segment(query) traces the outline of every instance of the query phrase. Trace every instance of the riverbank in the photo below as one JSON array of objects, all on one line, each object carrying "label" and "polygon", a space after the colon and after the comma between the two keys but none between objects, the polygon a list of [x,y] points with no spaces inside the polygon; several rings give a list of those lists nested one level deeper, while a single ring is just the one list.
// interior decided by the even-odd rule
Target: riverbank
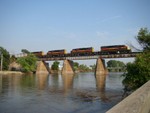
[{"label": "riverbank", "polygon": [[16,71],[0,71],[0,74],[5,74],[3,75],[12,74],[24,74],[22,72]]}]

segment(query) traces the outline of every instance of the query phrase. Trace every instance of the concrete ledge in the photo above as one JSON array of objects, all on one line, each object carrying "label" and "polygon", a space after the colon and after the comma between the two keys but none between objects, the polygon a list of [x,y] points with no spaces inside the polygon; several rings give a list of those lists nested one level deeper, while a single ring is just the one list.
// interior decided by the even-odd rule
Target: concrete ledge
[{"label": "concrete ledge", "polygon": [[108,111],[105,113],[150,113],[150,80],[142,86],[126,98],[118,104],[112,108]]}]

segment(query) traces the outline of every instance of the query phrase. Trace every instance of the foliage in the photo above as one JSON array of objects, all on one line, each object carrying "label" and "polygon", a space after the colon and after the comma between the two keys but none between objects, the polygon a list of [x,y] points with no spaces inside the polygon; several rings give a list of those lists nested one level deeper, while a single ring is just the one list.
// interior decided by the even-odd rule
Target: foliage
[{"label": "foliage", "polygon": [[51,67],[52,70],[59,70],[59,63],[60,62],[57,61],[53,62],[53,63]]},{"label": "foliage", "polygon": [[125,64],[123,62],[115,60],[109,60],[107,63],[107,67],[110,68],[109,71],[125,71]]},{"label": "foliage", "polygon": [[73,68],[75,71],[78,70],[79,66],[79,63],[77,62],[73,62]]},{"label": "foliage", "polygon": [[123,62],[115,60],[109,60],[107,63],[107,67],[124,67],[125,65]]},{"label": "foliage", "polygon": [[139,31],[139,32],[136,38],[139,44],[142,46],[143,50],[150,50],[150,33],[147,28],[141,28]]},{"label": "foliage", "polygon": [[80,67],[78,69],[82,72],[84,72],[91,71],[89,67],[86,65],[82,64],[78,66]]},{"label": "foliage", "polygon": [[150,63],[147,62],[150,62],[150,52],[145,52],[141,54],[137,56],[137,57],[134,63],[128,63],[127,66],[127,74],[126,72],[123,76],[125,77],[123,81],[123,83],[126,89],[131,90],[137,89],[139,87],[145,83],[149,80],[150,80]]},{"label": "foliage", "polygon": [[22,67],[24,72],[32,72],[36,70],[36,63],[37,59],[35,55],[31,54],[29,54],[25,57],[21,57],[17,59],[17,63],[19,63]]},{"label": "foliage", "polygon": [[10,63],[12,63],[16,61],[16,58],[13,54],[10,58]]},{"label": "foliage", "polygon": [[94,70],[95,72],[96,67],[95,63],[94,65],[90,65],[90,66],[93,72]]},{"label": "foliage", "polygon": [[[2,54],[3,55],[3,70],[8,70],[9,64],[10,63],[9,57],[10,58],[10,55],[8,51],[2,47],[0,47],[0,51]],[[1,57],[0,57],[0,61],[1,61]],[[1,55],[0,55],[1,56]]]},{"label": "foliage", "polygon": [[30,52],[26,49],[22,49],[21,52],[24,53],[29,54]]},{"label": "foliage", "polygon": [[128,63],[127,66],[127,74],[126,72],[123,76],[125,77],[123,81],[123,83],[125,87],[126,90],[134,90],[138,88],[149,80],[150,80],[150,62],[149,64],[150,60],[150,33],[149,33],[147,28],[141,28],[139,32],[137,37],[136,38],[139,43],[142,47],[143,49],[143,53],[142,53],[138,55],[133,63]]}]

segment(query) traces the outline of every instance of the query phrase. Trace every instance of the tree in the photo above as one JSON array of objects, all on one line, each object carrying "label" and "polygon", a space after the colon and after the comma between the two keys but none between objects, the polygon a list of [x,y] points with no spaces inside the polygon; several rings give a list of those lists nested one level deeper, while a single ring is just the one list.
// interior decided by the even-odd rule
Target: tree
[{"label": "tree", "polygon": [[10,63],[12,63],[16,61],[16,58],[13,54],[10,58]]},{"label": "tree", "polygon": [[[121,61],[117,61],[117,60],[110,60],[107,62],[107,66],[108,68],[112,68],[112,69],[109,69],[109,71],[125,71],[125,64],[122,62]],[[114,69],[113,69],[114,68]]]},{"label": "tree", "polygon": [[90,66],[93,72],[94,70],[95,72],[96,67],[95,63],[94,65],[90,65]]},{"label": "tree", "polygon": [[90,71],[90,69],[87,65],[81,64],[80,66],[79,64],[79,69],[81,72],[85,72]]},{"label": "tree", "polygon": [[150,60],[150,33],[147,28],[141,28],[136,38],[138,42],[142,47],[143,51],[144,52],[138,55],[133,63],[128,63],[127,66],[127,73],[123,74],[124,78],[123,83],[125,87],[126,90],[134,90],[138,88],[149,80],[150,80],[150,62],[149,64]]},{"label": "tree", "polygon": [[148,81],[149,79],[150,81],[150,63],[147,62],[150,62],[150,52],[148,52],[144,53],[146,52],[142,53],[139,55],[137,57],[133,63],[128,63],[127,66],[127,74],[126,72],[123,76],[125,77],[123,81],[123,83],[125,87],[125,89],[130,90],[134,90],[138,88]]},{"label": "tree", "polygon": [[54,62],[53,63],[51,69],[53,70],[57,70],[58,72],[59,68],[59,63],[60,62],[56,61]]},{"label": "tree", "polygon": [[143,49],[144,50],[150,50],[150,33],[147,28],[141,28],[139,31],[139,32],[136,38],[138,42],[141,46]]},{"label": "tree", "polygon": [[75,71],[78,70],[79,66],[79,63],[77,62],[73,62],[73,68]]},{"label": "tree", "polygon": [[36,70],[36,63],[37,59],[35,55],[31,54],[29,54],[25,57],[21,57],[17,59],[17,63],[18,63],[22,66],[23,72],[32,72]]},{"label": "tree", "polygon": [[29,54],[30,52],[26,49],[22,49],[21,52],[24,53]]},{"label": "tree", "polygon": [[[3,57],[3,64],[2,65],[3,67],[2,66],[3,70],[8,70],[9,64],[10,63],[10,55],[8,51],[2,47],[0,47],[0,51]],[[1,61],[1,57],[0,57],[0,61]],[[1,56],[1,55],[0,56]]]}]

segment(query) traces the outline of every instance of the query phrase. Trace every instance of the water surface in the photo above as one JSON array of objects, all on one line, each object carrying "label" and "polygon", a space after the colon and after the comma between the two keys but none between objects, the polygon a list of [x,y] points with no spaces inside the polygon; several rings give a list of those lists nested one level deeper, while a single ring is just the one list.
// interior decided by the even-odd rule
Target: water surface
[{"label": "water surface", "polygon": [[79,73],[81,74],[73,75],[63,75],[57,74],[51,75],[43,75],[45,74],[39,75],[0,75],[0,113],[104,113],[119,102],[121,101],[123,92],[122,79],[122,77],[120,77],[121,73],[109,73],[107,76],[103,75],[95,77],[93,73]]}]

